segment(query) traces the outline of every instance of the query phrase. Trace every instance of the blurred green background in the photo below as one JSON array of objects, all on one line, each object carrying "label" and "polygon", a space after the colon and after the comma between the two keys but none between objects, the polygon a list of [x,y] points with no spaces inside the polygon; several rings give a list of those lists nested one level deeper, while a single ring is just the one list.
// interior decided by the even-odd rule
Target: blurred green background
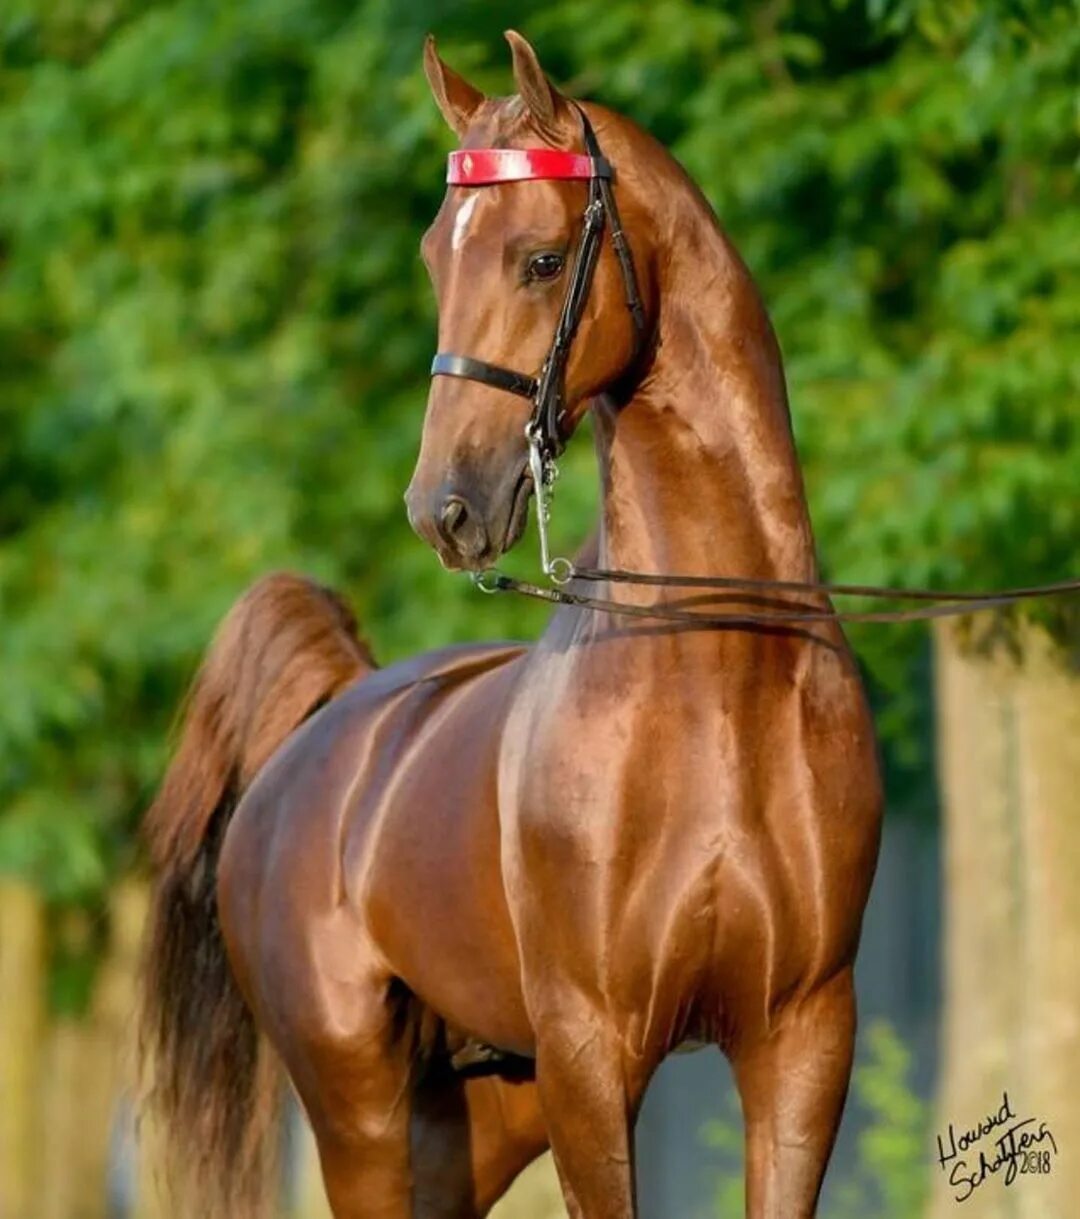
[{"label": "blurred green background", "polygon": [[[1080,222],[1077,205],[1080,10],[1075,3],[1028,0],[655,0],[458,0],[4,0],[0,23],[0,875],[34,887],[48,914],[27,955],[48,960],[48,1004],[58,1018],[87,1008],[110,936],[109,899],[137,859],[135,826],[161,774],[175,708],[217,621],[249,582],[273,567],[299,568],[347,591],[382,661],[457,639],[536,635],[546,615],[522,601],[481,597],[409,532],[401,500],[419,442],[434,335],[433,301],[418,256],[418,238],[438,207],[449,140],[419,69],[423,35],[434,30],[445,59],[493,94],[511,90],[504,26],[527,33],[558,84],[630,114],[668,144],[701,184],[761,285],[781,340],[824,573],[831,579],[969,588],[1060,580],[1080,570]],[[929,633],[892,627],[852,632],[871,689],[886,760],[890,821],[935,836],[934,701]],[[886,1012],[920,992],[904,1035],[937,1011],[919,978],[937,967],[934,860],[900,836],[879,879],[866,968]],[[921,1205],[926,1115],[909,1094],[903,1051],[881,1033],[857,1082],[857,1100],[871,1111],[869,1154],[890,1219],[911,1219]],[[592,454],[583,436],[567,457],[555,520],[559,550],[573,551],[596,511]],[[1076,654],[1078,620],[1058,604],[1026,610]],[[998,755],[1009,763],[1013,727],[997,713],[951,747],[961,754],[1004,723]],[[969,680],[955,661],[971,714],[997,690],[995,674]],[[646,1111],[647,1145],[697,1138]],[[1066,740],[1075,686],[1040,711]],[[1063,653],[1016,697],[1052,687]],[[531,533],[510,565],[536,570]],[[1006,786],[1009,771],[982,767],[988,792]],[[968,899],[988,865],[970,852]],[[1026,765],[1051,766],[1068,746],[1056,743]],[[926,1094],[933,1053],[921,1047],[919,1091]],[[722,1150],[739,1137],[720,1122],[709,1129]],[[978,959],[992,971],[999,943],[986,942]],[[1046,879],[1016,902],[1063,889]],[[1059,771],[1057,809],[1076,791]],[[1067,858],[1047,847],[1042,878]],[[967,799],[976,826],[989,796]],[[988,628],[1008,639],[1013,623],[998,617]]]}]

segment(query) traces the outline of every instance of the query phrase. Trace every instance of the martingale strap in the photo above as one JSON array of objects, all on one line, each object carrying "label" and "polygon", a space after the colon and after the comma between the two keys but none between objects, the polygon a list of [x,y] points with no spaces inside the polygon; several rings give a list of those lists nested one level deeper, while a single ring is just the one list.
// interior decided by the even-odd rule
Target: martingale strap
[{"label": "martingale strap", "polygon": [[535,180],[583,180],[589,183],[589,200],[583,216],[583,227],[549,352],[538,374],[534,376],[468,356],[440,351],[432,362],[431,375],[453,376],[473,380],[532,401],[534,407],[525,431],[532,447],[537,448],[549,481],[554,476],[550,465],[565,445],[560,426],[564,406],[565,372],[571,346],[587,304],[606,222],[609,227],[635,332],[636,355],[644,345],[645,315],[629,244],[624,234],[612,187],[613,169],[602,154],[594,130],[584,110],[575,105],[581,121],[585,154],[547,148],[517,149],[463,149],[449,154],[447,180],[450,185],[479,186]]}]

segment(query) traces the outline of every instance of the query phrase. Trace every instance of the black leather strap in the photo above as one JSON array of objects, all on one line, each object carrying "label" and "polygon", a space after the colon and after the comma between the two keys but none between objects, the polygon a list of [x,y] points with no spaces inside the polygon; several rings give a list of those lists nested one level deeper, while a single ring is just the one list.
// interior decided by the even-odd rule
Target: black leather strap
[{"label": "black leather strap", "polygon": [[438,375],[451,376],[477,381],[531,400],[535,397],[538,385],[537,379],[522,373],[466,356],[440,352],[434,357],[430,371],[432,376]]},{"label": "black leather strap", "polygon": [[[646,321],[644,308],[630,246],[624,231],[611,183],[612,174],[597,176],[597,184],[607,218],[613,247],[619,263],[627,305],[635,328],[635,339],[639,353],[645,342]],[[584,147],[593,159],[601,159],[598,141],[591,123],[583,109],[577,106],[582,122]]]},{"label": "black leather strap", "polygon": [[585,213],[582,234],[569,276],[566,290],[548,356],[540,373],[530,426],[546,456],[554,458],[561,453],[564,443],[560,427],[564,404],[565,373],[570,351],[589,297],[602,239],[605,216],[598,190],[598,179],[590,181],[590,201]]},{"label": "black leather strap", "polygon": [[[979,610],[1005,607],[1019,600],[1077,594],[1080,590],[1080,579],[1037,587],[986,593],[944,594],[944,601],[932,590],[900,590],[859,586],[861,596],[891,597],[899,591],[904,599],[933,598],[926,604],[895,610],[842,610],[751,593],[749,589],[800,587],[797,582],[753,580],[731,582],[744,585],[742,590],[733,589],[727,600],[746,603],[745,608],[716,612],[687,609],[676,603],[628,603],[576,592],[564,587],[546,588],[496,572],[483,583],[489,592],[510,591],[551,603],[601,611],[620,616],[660,620],[698,628],[727,628],[744,629],[764,627],[795,629],[799,624],[836,623],[902,623],[968,615]],[[686,577],[659,577],[654,583],[685,584]],[[822,591],[839,586],[805,584],[801,587]],[[620,574],[603,572],[604,576]]]}]

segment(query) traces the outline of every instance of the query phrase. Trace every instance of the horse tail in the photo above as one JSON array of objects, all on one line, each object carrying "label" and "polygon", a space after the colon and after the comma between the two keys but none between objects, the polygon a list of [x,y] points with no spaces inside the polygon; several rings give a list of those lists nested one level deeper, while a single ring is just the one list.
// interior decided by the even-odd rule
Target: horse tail
[{"label": "horse tail", "polygon": [[196,1203],[195,1214],[236,1218],[265,1215],[275,1159],[282,1073],[242,997],[228,963],[218,917],[216,879],[218,854],[233,810],[254,776],[288,735],[316,709],[375,666],[348,607],[339,596],[309,580],[289,574],[273,574],[259,581],[233,606],[220,627],[188,695],[175,753],[144,826],[154,877],[141,985],[140,1056],[148,1086],[147,1107],[161,1125],[168,1181]]}]

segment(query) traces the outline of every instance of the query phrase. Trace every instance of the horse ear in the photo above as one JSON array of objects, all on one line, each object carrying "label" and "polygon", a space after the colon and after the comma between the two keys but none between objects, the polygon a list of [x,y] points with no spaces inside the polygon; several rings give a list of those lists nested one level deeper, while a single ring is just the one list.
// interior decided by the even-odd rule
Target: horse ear
[{"label": "horse ear", "polygon": [[446,64],[437,53],[434,36],[428,34],[424,47],[424,68],[435,102],[452,130],[460,137],[464,136],[475,112],[485,99],[485,95]]},{"label": "horse ear", "polygon": [[542,131],[554,133],[558,130],[558,119],[561,111],[566,105],[566,99],[554,87],[547,78],[531,45],[523,36],[513,30],[507,30],[504,35],[511,48],[514,78],[518,91],[530,114]]}]

